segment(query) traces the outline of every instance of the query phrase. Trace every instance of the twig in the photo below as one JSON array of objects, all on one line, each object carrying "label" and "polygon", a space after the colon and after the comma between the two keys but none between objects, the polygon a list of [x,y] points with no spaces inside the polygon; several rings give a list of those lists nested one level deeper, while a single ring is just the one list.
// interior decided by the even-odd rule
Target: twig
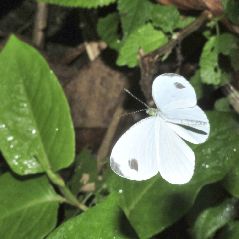
[{"label": "twig", "polygon": [[102,50],[106,48],[106,46],[107,46],[105,42],[101,41],[100,42],[94,41],[88,42],[86,41],[84,42],[86,51],[89,59],[91,60],[89,61],[94,61],[97,57],[98,56],[99,56]]},{"label": "twig", "polygon": [[177,68],[176,73],[180,74],[181,67],[184,59],[182,53],[181,42],[178,42],[178,44],[176,48],[176,57],[177,63],[176,61]]},{"label": "twig", "polygon": [[207,21],[212,18],[212,14],[208,11],[204,11],[197,19],[188,26],[182,30],[174,37],[173,37],[171,41],[170,41],[162,47],[156,50],[150,54],[154,59],[154,61],[157,61],[158,59],[166,54],[168,54],[173,50],[175,46],[185,38],[197,30]]},{"label": "twig", "polygon": [[97,153],[97,166],[98,172],[100,172],[104,164],[103,160],[108,156],[113,138],[117,129],[117,127],[120,121],[120,116],[123,114],[124,110],[122,105],[124,96],[122,97],[118,106],[114,114],[111,122],[109,126],[99,149]]},{"label": "twig", "polygon": [[49,6],[45,3],[42,3],[40,2],[38,3],[37,4],[37,10],[35,18],[33,33],[33,43],[38,47],[43,49],[45,36],[44,32],[47,26],[48,7]]},{"label": "twig", "polygon": [[203,25],[210,19],[212,18],[212,14],[208,11],[204,11],[197,19],[188,26],[182,30],[177,33],[170,41],[163,46],[156,50],[152,52],[141,57],[140,62],[141,75],[141,79],[140,84],[143,91],[147,100],[149,100],[151,96],[150,95],[150,88],[147,86],[151,84],[151,80],[153,75],[156,71],[155,66],[157,62],[157,61],[161,60],[162,56],[169,55],[172,51],[177,45],[179,43],[185,38],[197,30]]},{"label": "twig", "polygon": [[70,64],[77,59],[80,55],[86,51],[85,44],[83,43],[78,46],[74,48],[72,48],[68,50],[67,51],[60,62],[61,64],[68,65]]},{"label": "twig", "polygon": [[233,85],[229,83],[230,84],[225,85],[223,88],[223,90],[226,95],[227,96],[230,103],[238,114],[239,112],[239,93]]}]

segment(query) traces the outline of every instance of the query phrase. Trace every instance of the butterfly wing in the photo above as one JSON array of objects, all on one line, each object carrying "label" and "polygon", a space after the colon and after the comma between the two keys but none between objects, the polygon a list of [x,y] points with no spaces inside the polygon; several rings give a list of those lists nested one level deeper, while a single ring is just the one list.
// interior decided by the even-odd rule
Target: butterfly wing
[{"label": "butterfly wing", "polygon": [[163,114],[168,124],[179,136],[188,141],[195,144],[199,144],[205,142],[209,136],[210,129],[210,125],[208,119],[206,115],[201,109],[200,107],[196,106],[193,107],[180,109],[168,110],[166,110]]},{"label": "butterfly wing", "polygon": [[179,75],[169,73],[171,74],[164,74],[159,76],[154,80],[152,88],[152,92],[154,100],[161,113],[163,118],[168,122],[168,126],[176,132],[179,136],[188,141],[197,144],[202,143],[206,141],[209,135],[210,127],[209,122],[205,113],[195,104],[197,103],[195,91],[189,82],[183,77]]},{"label": "butterfly wing", "polygon": [[171,129],[163,119],[159,119],[160,123],[158,138],[159,147],[157,151],[159,161],[158,168],[159,166],[159,171],[162,177],[167,181],[172,184],[184,184],[188,182],[192,177],[194,172],[195,164],[195,157],[194,153],[188,145]]},{"label": "butterfly wing", "polygon": [[155,139],[156,135],[155,129],[155,125],[158,117],[149,117],[140,121],[134,125],[121,136],[114,146],[110,158],[110,165],[113,171],[120,176],[128,179],[135,180],[145,180],[150,178],[157,174],[158,170],[157,154],[156,147],[157,147]]},{"label": "butterfly wing", "polygon": [[194,90],[190,83],[183,77],[179,75],[171,73],[166,73],[168,74],[163,74],[157,77],[156,78],[153,83],[152,88],[152,92],[153,98],[156,104],[158,109],[163,112],[167,109],[168,110],[172,109],[192,107],[196,105],[197,100],[196,99],[196,95]]}]

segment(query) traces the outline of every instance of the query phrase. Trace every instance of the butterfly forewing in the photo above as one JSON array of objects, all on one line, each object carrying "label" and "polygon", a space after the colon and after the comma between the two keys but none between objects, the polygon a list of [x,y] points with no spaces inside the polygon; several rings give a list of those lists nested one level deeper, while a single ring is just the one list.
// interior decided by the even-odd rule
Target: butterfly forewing
[{"label": "butterfly forewing", "polygon": [[196,95],[194,90],[190,83],[183,77],[179,75],[170,73],[166,73],[168,74],[163,74],[157,77],[156,78],[153,83],[152,88],[152,92],[153,98],[159,110],[163,112],[166,110],[181,108],[192,107],[196,105]]},{"label": "butterfly forewing", "polygon": [[122,177],[134,180],[145,180],[150,178],[157,174],[158,170],[156,155],[156,147],[157,142],[155,140],[155,125],[158,117],[149,117],[140,121],[134,125],[121,136],[114,146],[110,158],[110,165],[113,171]]}]

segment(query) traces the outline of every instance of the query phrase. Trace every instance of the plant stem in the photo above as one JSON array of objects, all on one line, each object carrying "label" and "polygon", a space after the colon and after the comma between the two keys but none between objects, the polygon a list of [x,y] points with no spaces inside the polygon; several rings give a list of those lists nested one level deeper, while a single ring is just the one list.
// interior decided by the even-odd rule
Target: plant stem
[{"label": "plant stem", "polygon": [[66,202],[72,205],[77,207],[78,208],[83,211],[85,211],[88,209],[84,204],[80,203],[73,193],[72,193],[66,185],[64,181],[60,176],[61,175],[57,174],[51,170],[46,170],[47,174],[51,182],[56,185],[59,189],[61,193],[65,198]]},{"label": "plant stem", "polygon": [[89,208],[88,207],[78,201],[77,199],[69,189],[68,187],[64,186],[59,186],[59,189],[64,197],[65,197],[68,203],[74,206],[75,206],[83,211],[85,211]]}]

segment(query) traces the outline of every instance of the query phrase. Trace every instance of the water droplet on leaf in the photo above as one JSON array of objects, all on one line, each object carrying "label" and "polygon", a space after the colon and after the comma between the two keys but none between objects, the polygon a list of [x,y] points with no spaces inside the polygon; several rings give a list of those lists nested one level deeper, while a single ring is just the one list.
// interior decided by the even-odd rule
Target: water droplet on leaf
[{"label": "water droplet on leaf", "polygon": [[7,141],[11,141],[15,138],[12,136],[8,136],[7,139]]}]

